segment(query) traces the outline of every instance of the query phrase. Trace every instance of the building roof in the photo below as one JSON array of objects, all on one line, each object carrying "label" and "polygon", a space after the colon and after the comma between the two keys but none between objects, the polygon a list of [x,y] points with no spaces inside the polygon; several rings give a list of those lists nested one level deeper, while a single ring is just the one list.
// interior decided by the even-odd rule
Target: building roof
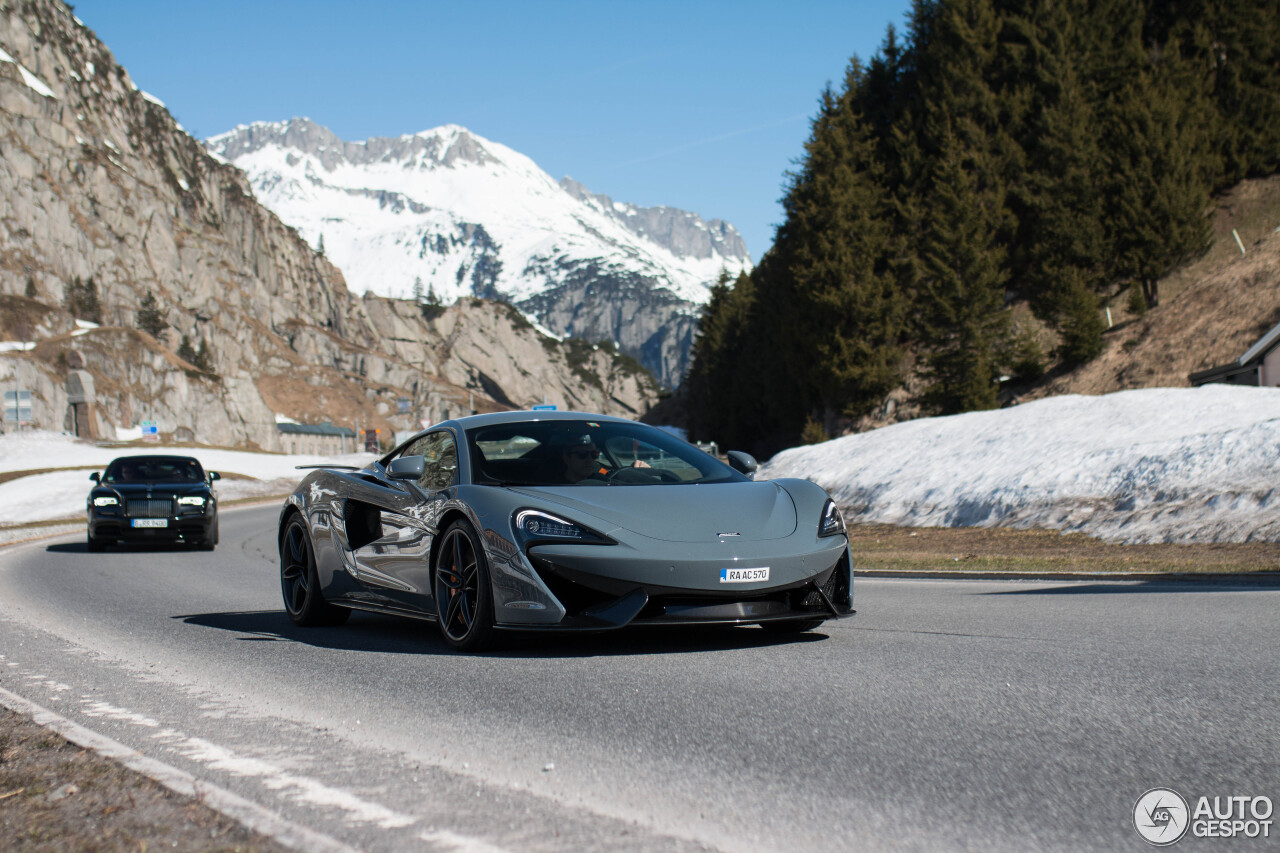
[{"label": "building roof", "polygon": [[1265,334],[1248,350],[1237,360],[1237,364],[1242,366],[1268,352],[1280,339],[1280,324],[1278,324]]},{"label": "building roof", "polygon": [[355,431],[349,428],[335,426],[329,423],[317,425],[293,423],[277,423],[279,433],[290,434],[319,435],[327,436],[356,437]]},{"label": "building roof", "polygon": [[1280,323],[1267,332],[1240,357],[1230,362],[1189,374],[1189,381],[1195,386],[1226,380],[1257,369],[1249,366],[1260,361],[1274,348],[1280,344]]}]

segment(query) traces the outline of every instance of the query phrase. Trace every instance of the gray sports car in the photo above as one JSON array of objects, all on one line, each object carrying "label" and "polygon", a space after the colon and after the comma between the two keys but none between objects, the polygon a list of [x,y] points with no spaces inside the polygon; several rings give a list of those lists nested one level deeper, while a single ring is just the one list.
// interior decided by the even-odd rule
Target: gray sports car
[{"label": "gray sports car", "polygon": [[628,420],[580,413],[537,411],[481,415],[447,421],[420,433],[361,470],[328,467],[309,473],[283,506],[279,522],[280,583],[287,614],[300,626],[343,623],[353,608],[437,621],[448,644],[469,652],[490,646],[502,631],[603,630],[629,625],[752,624],[776,631],[806,631],[853,612],[851,559],[845,526],[838,508],[822,488],[806,480],[752,481],[755,460],[733,451],[728,465],[664,431]]}]

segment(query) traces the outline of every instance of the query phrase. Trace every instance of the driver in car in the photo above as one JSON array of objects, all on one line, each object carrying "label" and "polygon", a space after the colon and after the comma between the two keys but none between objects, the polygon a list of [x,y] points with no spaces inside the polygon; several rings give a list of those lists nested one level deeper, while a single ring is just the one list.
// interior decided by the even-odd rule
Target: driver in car
[{"label": "driver in car", "polygon": [[608,471],[598,461],[599,450],[589,432],[571,436],[561,451],[561,456],[564,467],[564,478],[567,483],[577,484],[587,481],[603,481]]},{"label": "driver in car", "polygon": [[[590,433],[582,433],[570,436],[561,451],[565,482],[573,484],[577,484],[606,481],[611,470],[599,461],[599,449]],[[631,464],[632,468],[647,468],[652,467],[644,461],[638,458]]]}]

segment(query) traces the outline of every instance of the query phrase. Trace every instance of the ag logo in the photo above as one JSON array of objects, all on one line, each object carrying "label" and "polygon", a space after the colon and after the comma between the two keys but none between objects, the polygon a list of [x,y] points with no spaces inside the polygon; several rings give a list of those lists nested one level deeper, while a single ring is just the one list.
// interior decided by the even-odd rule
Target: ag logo
[{"label": "ag logo", "polygon": [[1179,794],[1171,789],[1155,788],[1144,793],[1137,801],[1134,808],[1133,817],[1135,827],[1144,840],[1155,846],[1167,846],[1179,841],[1188,830],[1190,814],[1186,800]]}]

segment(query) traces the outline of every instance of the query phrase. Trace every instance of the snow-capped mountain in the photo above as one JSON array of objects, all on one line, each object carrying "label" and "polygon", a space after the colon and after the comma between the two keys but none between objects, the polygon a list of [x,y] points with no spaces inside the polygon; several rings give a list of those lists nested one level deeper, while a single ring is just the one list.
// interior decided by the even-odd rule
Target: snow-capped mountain
[{"label": "snow-capped mountain", "polygon": [[447,304],[464,295],[507,299],[557,333],[617,342],[670,386],[680,382],[699,309],[719,273],[750,268],[750,256],[733,225],[669,207],[641,208],[592,193],[569,178],[556,182],[526,156],[452,124],[410,135],[349,143],[306,118],[283,122],[250,124],[206,140],[207,149],[245,170],[258,199],[329,257],[344,273],[353,290],[400,298],[433,294]]}]

